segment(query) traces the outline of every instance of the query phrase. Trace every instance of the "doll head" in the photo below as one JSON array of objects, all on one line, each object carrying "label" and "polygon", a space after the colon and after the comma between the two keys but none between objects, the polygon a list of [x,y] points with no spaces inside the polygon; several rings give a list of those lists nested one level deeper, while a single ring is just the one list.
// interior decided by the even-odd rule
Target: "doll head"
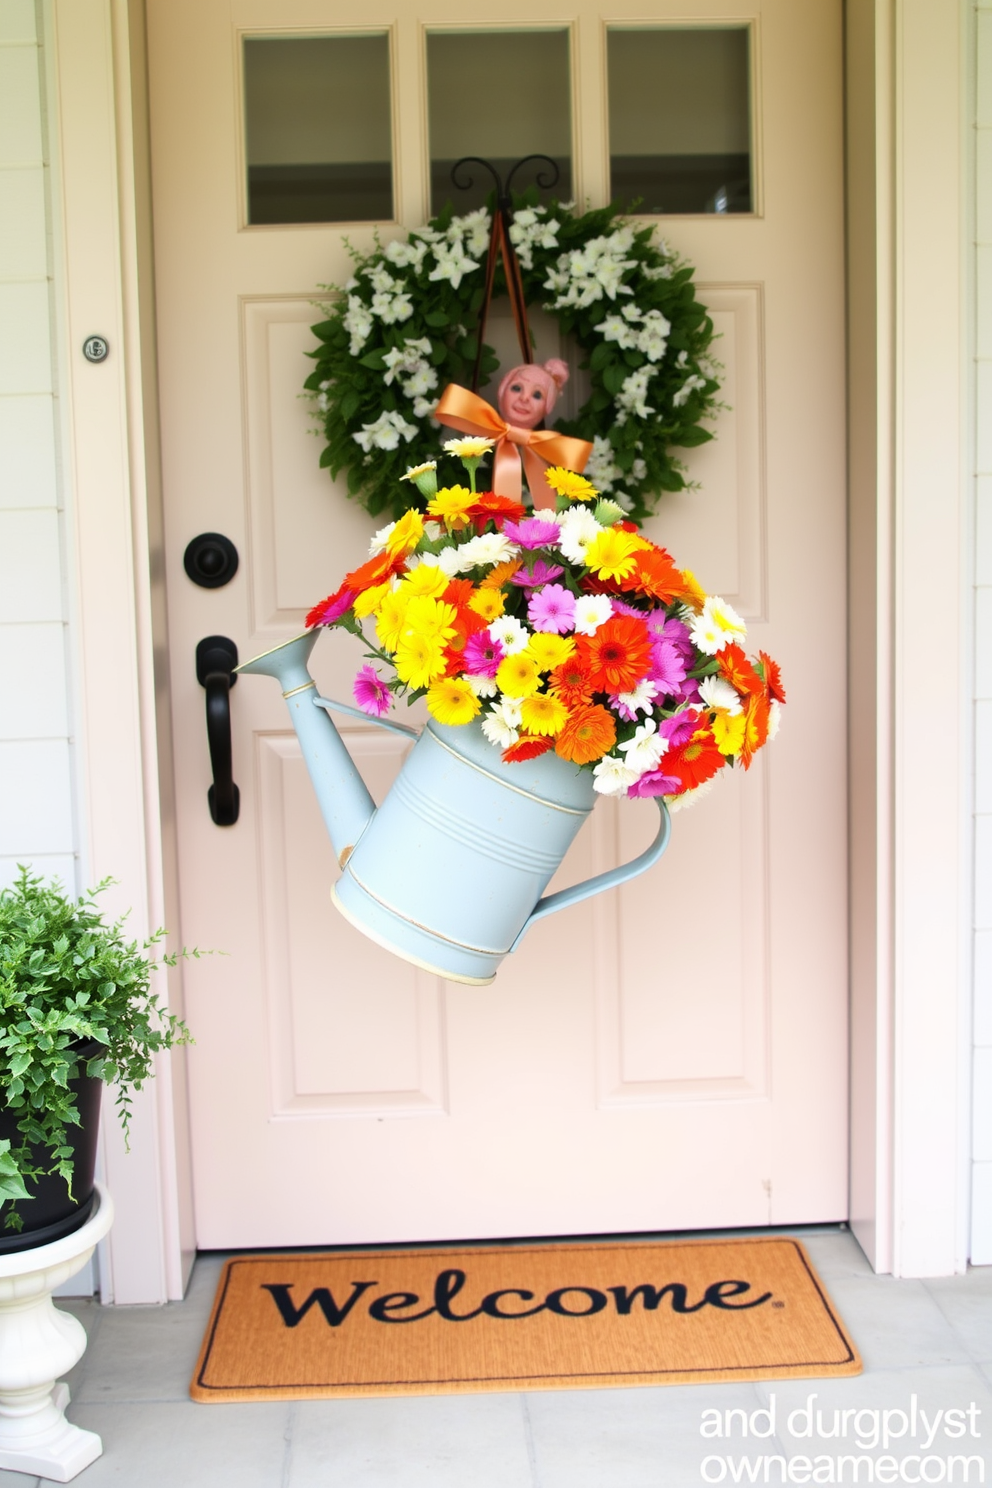
[{"label": "doll head", "polygon": [[509,424],[526,429],[533,429],[550,415],[560,391],[568,380],[569,372],[567,364],[560,359],[552,358],[545,363],[520,365],[510,370],[500,381],[497,398],[499,411]]}]

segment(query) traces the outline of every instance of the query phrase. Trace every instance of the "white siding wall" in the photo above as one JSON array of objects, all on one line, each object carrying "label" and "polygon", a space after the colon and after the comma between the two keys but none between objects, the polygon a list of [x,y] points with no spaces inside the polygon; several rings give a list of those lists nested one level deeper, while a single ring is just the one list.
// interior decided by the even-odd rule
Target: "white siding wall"
[{"label": "white siding wall", "polygon": [[975,258],[976,314],[975,337],[976,598],[975,673],[976,720],[975,925],[974,1173],[971,1259],[976,1264],[992,1264],[992,0],[980,0],[976,8],[977,58],[975,169]]},{"label": "white siding wall", "polygon": [[58,457],[59,404],[56,392],[49,156],[44,120],[44,66],[39,19],[33,0],[0,0],[0,884],[12,879],[18,862],[28,862],[46,876],[57,875],[71,893],[77,891],[71,712],[69,704],[64,515]]}]

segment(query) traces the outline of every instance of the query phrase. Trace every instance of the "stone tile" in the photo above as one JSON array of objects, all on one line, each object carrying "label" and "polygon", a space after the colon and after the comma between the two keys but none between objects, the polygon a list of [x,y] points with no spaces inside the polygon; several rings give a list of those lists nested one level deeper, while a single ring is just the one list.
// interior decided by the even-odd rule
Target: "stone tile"
[{"label": "stone tile", "polygon": [[480,1394],[298,1402],[295,1408],[290,1461],[283,1488],[470,1488],[536,1488],[531,1472],[521,1397],[514,1394]]},{"label": "stone tile", "polygon": [[532,1431],[536,1483],[542,1488],[658,1488],[700,1483],[700,1463],[714,1448],[701,1433],[703,1409],[744,1409],[749,1416],[763,1405],[754,1384],[744,1384],[647,1387],[636,1389],[539,1392],[524,1397]]},{"label": "stone tile", "polygon": [[992,1361],[992,1267],[977,1267],[970,1270],[964,1277],[929,1279],[925,1285],[971,1357],[978,1362]]},{"label": "stone tile", "polygon": [[221,1258],[198,1259],[185,1302],[155,1307],[101,1307],[95,1303],[73,1303],[70,1308],[87,1325],[85,1311],[91,1305],[100,1316],[100,1326],[84,1357],[74,1398],[79,1404],[163,1402],[185,1402],[216,1288]]},{"label": "stone tile", "polygon": [[908,1368],[969,1362],[969,1357],[941,1310],[922,1282],[875,1275],[869,1277],[837,1278],[830,1282],[830,1293],[863,1358],[866,1369]]},{"label": "stone tile", "polygon": [[66,1415],[78,1425],[101,1434],[105,1454],[80,1479],[81,1488],[219,1488],[279,1488],[283,1484],[291,1406],[287,1403],[201,1406],[193,1403],[83,1404],[71,1403]]},{"label": "stone tile", "polygon": [[870,1263],[854,1236],[848,1229],[822,1233],[808,1234],[803,1233],[799,1236],[807,1251],[813,1264],[822,1280],[828,1283],[835,1278],[870,1277],[874,1276]]}]

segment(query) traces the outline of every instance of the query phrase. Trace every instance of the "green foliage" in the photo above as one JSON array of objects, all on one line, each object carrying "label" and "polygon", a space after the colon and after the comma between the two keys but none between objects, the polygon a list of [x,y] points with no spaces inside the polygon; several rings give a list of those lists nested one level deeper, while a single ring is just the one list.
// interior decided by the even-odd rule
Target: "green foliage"
[{"label": "green foliage", "polygon": [[[17,1115],[18,1146],[0,1140],[0,1203],[6,1208],[5,1225],[18,1230],[22,1222],[12,1201],[27,1199],[24,1180],[59,1173],[70,1192],[73,1166],[67,1129],[81,1123],[70,1081],[87,1074],[117,1085],[116,1106],[127,1141],[132,1098],[152,1072],[154,1054],[191,1039],[184,1023],[162,1007],[150,981],[155,970],[195,951],[151,956],[166,934],[160,929],[142,943],[125,939],[123,920],[107,925],[97,906],[95,897],[109,886],[109,878],[74,902],[66,898],[57,884],[48,885],[22,867],[13,886],[0,892],[0,1088],[6,1108]],[[80,1057],[79,1046],[90,1040],[103,1046],[103,1053],[86,1061]],[[32,1144],[46,1150],[50,1166],[36,1166],[30,1157]]]},{"label": "green foliage", "polygon": [[[558,203],[540,209],[534,191],[515,197],[514,210],[555,229],[544,238],[534,234],[520,256],[526,302],[549,310],[576,346],[592,388],[576,419],[555,424],[561,431],[596,443],[596,453],[587,473],[604,493],[620,495],[630,516],[638,522],[651,514],[661,493],[685,488],[685,472],[676,452],[713,438],[704,421],[714,414],[719,385],[708,353],[713,337],[713,323],[695,296],[693,269],[656,240],[653,227],[624,219],[616,206],[578,214]],[[371,513],[397,518],[419,500],[415,487],[400,477],[439,440],[428,411],[447,382],[469,385],[476,348],[475,332],[482,295],[484,255],[481,240],[449,206],[425,228],[364,256],[355,253],[355,275],[322,310],[325,318],[312,328],[321,344],[312,355],[316,367],[305,382],[327,441],[319,462],[335,477],[346,470],[348,493]],[[560,278],[601,240],[623,233],[625,264],[620,282],[586,304],[554,305],[561,298]],[[628,306],[662,315],[670,327],[661,361],[607,337],[600,326]],[[389,370],[388,357],[421,340],[430,346],[423,359],[438,375],[428,397],[406,392],[403,376]],[[358,442],[385,412],[396,413],[404,426],[393,449],[374,445],[366,452]],[[648,374],[646,413],[623,411],[625,379],[643,368]],[[456,282],[437,274],[453,242],[476,263]],[[393,284],[384,297],[405,296],[404,317],[387,323],[381,313],[383,275]],[[484,386],[498,365],[492,348],[484,344],[480,380]],[[497,268],[494,295],[507,292],[502,263]],[[408,263],[396,258],[401,243],[416,251]],[[365,329],[355,333],[356,316]]]}]

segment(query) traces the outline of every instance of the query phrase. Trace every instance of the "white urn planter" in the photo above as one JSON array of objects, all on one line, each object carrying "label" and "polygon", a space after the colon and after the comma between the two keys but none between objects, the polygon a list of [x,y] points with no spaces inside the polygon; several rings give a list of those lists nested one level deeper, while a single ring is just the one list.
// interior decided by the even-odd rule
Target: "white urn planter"
[{"label": "white urn planter", "polygon": [[67,1385],[55,1382],[78,1362],[86,1348],[86,1333],[78,1319],[54,1306],[51,1293],[83,1268],[99,1242],[110,1229],[114,1214],[112,1200],[104,1187],[97,1185],[98,1205],[82,1228],[51,1243],[0,1257],[0,1468],[39,1476],[58,1482],[69,1482],[103,1453],[101,1437],[68,1422],[63,1414],[70,1398]]}]

